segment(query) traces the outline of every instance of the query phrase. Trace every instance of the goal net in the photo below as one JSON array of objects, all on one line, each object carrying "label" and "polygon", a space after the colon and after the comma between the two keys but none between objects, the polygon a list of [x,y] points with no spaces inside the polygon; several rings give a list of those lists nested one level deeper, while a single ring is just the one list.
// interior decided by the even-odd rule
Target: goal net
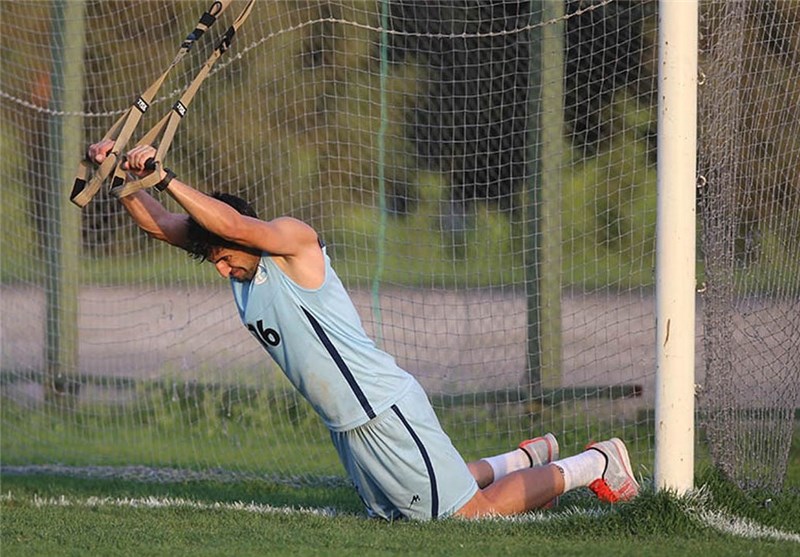
[{"label": "goal net", "polygon": [[[468,460],[504,451],[533,435],[553,430],[565,455],[576,453],[590,440],[616,435],[627,441],[638,475],[651,475],[654,447],[657,2],[601,1],[343,1],[259,2],[193,98],[164,163],[200,191],[229,191],[250,200],[264,219],[290,214],[317,228],[373,339],[424,385],[450,437]],[[100,138],[166,67],[210,1],[123,1],[49,2],[16,0],[0,3],[0,120],[2,208],[0,267],[2,430],[0,460],[4,466],[47,465],[206,474],[249,474],[296,480],[344,476],[325,429],[238,320],[228,284],[211,267],[144,236],[104,187],[83,210],[68,201],[78,161],[87,144]],[[792,99],[794,42],[775,39],[769,25],[791,37],[790,10],[775,8],[773,17],[747,12],[735,24],[744,36],[759,24],[776,45],[770,63],[739,64],[734,57],[766,55],[760,49],[708,48],[707,90],[716,92],[703,121],[706,188],[703,235],[706,289],[698,376],[706,379],[703,400],[713,458],[732,474],[755,478],[749,461],[725,452],[750,441],[746,432],[721,420],[759,421],[761,445],[752,448],[785,462],[797,399],[798,224]],[[246,2],[234,0],[169,74],[132,137],[131,145],[171,109]],[[772,196],[752,205],[744,227],[724,180]],[[777,391],[742,389],[758,399],[729,407],[727,372]],[[782,90],[781,110],[764,95]],[[735,33],[721,20],[715,38]]]},{"label": "goal net", "polygon": [[798,43],[800,36],[800,7],[791,2],[736,2],[708,1],[701,22],[700,144],[699,197],[702,228],[700,242],[705,272],[703,299],[704,387],[700,394],[702,420],[715,463],[742,488],[780,490],[785,477],[797,410],[800,406],[800,177],[800,119],[796,110],[800,69]]}]

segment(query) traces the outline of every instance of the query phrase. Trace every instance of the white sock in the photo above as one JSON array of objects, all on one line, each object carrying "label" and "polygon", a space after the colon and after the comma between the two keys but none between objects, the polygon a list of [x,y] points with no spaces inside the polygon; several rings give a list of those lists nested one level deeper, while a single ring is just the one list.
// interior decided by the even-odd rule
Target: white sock
[{"label": "white sock", "polygon": [[562,470],[565,484],[564,489],[564,493],[578,487],[587,487],[595,480],[601,477],[605,467],[606,461],[603,455],[599,452],[595,450],[588,450],[580,454],[557,461],[553,463]]},{"label": "white sock", "polygon": [[492,468],[494,472],[494,482],[505,476],[515,471],[525,468],[529,468],[531,463],[530,457],[521,449],[516,449],[507,453],[491,457],[483,458]]}]

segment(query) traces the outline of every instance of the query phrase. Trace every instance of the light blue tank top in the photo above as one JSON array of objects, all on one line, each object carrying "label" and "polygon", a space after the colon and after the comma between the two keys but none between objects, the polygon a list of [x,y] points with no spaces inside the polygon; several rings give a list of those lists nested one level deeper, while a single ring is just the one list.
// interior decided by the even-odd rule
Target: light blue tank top
[{"label": "light blue tank top", "polygon": [[289,380],[310,403],[331,431],[344,431],[362,425],[398,401],[415,380],[409,373],[399,367],[392,356],[378,348],[365,332],[355,307],[331,265],[326,249],[322,247],[325,263],[325,279],[321,288],[311,290],[300,287],[284,274],[267,253],[263,254],[253,280],[246,282],[231,281],[234,298],[243,323],[281,368]]}]

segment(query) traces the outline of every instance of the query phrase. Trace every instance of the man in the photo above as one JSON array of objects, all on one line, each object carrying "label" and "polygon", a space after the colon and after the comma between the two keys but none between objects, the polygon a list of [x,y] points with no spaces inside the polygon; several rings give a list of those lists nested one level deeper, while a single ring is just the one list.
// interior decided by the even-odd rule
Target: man
[{"label": "man", "polygon": [[[170,213],[153,197],[141,190],[120,200],[138,226],[150,236],[188,251],[192,256],[212,262],[222,277],[230,279],[234,299],[243,323],[325,422],[340,459],[370,514],[389,520],[403,517],[424,520],[453,516],[468,518],[516,514],[545,506],[561,494],[577,487],[590,487],[602,500],[613,502],[634,498],[639,492],[624,443],[617,438],[593,444],[582,453],[559,461],[557,440],[550,434],[526,441],[513,451],[466,464],[442,429],[421,385],[367,337],[355,308],[332,267],[323,244],[310,226],[289,216],[263,222],[244,199],[225,194],[204,195],[179,180],[169,171],[159,168],[161,181],[155,188],[168,193],[188,214]],[[126,154],[126,170],[137,178],[147,175],[146,161],[156,155],[151,146],[138,146]],[[114,146],[112,141],[105,140],[89,147],[89,156],[99,165]]]}]

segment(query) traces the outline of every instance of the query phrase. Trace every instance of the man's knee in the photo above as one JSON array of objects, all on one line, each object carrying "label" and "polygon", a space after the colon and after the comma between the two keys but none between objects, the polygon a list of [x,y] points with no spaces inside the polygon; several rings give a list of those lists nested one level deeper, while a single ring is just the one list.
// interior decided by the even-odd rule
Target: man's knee
[{"label": "man's knee", "polygon": [[493,510],[493,504],[486,494],[485,490],[479,489],[459,510],[454,513],[454,516],[465,518],[476,518],[493,514],[495,514]]}]

